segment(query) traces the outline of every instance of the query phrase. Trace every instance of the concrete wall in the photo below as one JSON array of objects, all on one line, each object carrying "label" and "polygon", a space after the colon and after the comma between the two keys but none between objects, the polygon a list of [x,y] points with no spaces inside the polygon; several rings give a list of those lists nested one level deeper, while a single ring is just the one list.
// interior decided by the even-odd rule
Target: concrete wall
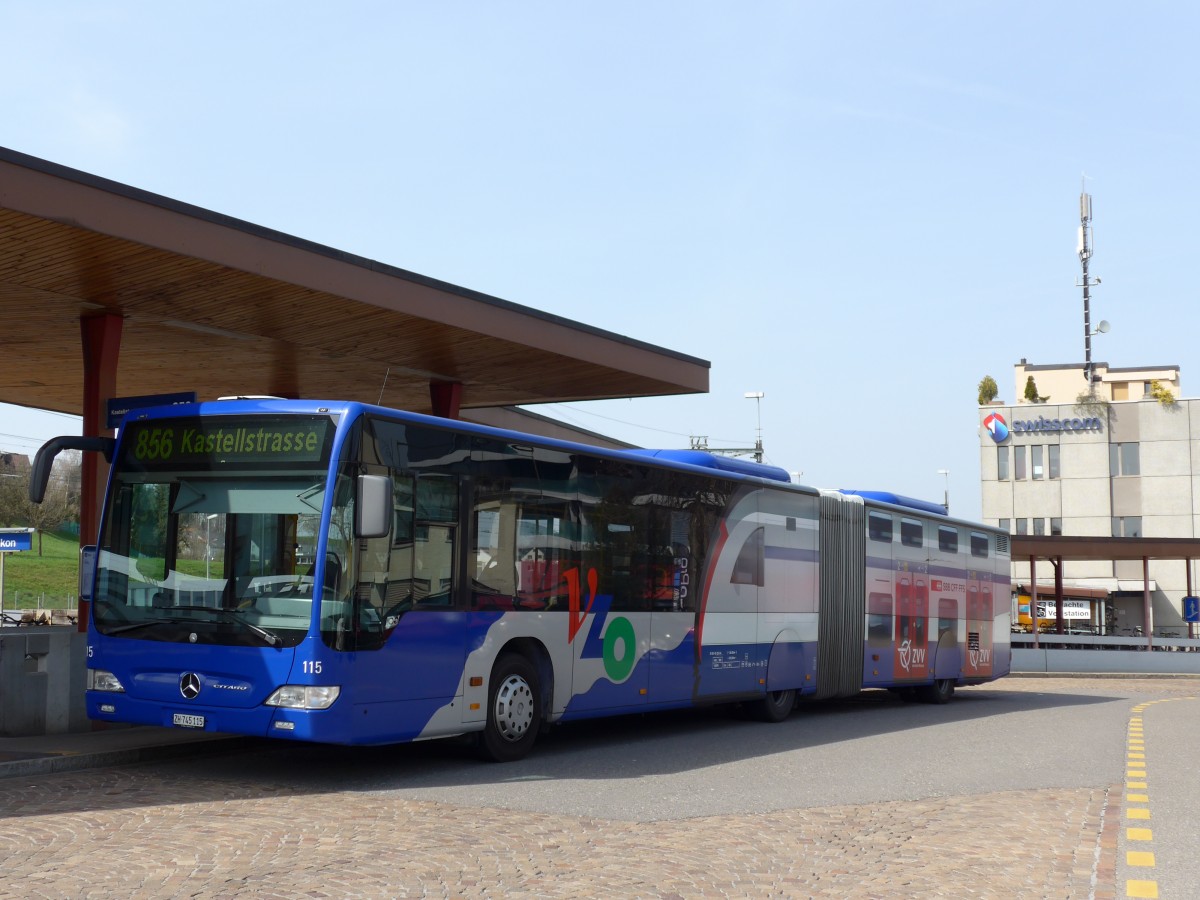
[{"label": "concrete wall", "polygon": [[1156,652],[1121,650],[1053,649],[1019,649],[1014,647],[1012,651],[1012,672],[1017,673],[1100,673],[1150,674],[1179,674],[1200,675],[1200,653]]},{"label": "concrete wall", "polygon": [[86,634],[78,632],[73,626],[49,626],[45,627],[7,628],[0,630],[0,735],[13,737],[85,731],[91,729],[84,706],[84,693],[86,681]]}]

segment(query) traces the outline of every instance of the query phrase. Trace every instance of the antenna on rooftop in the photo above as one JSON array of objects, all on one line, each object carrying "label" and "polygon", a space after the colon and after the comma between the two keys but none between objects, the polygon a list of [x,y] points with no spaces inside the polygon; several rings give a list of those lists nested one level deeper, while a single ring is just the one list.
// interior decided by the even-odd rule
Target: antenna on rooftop
[{"label": "antenna on rooftop", "polygon": [[1081,180],[1080,209],[1081,223],[1079,227],[1077,252],[1082,266],[1083,309],[1085,362],[1084,367],[1084,376],[1090,393],[1094,392],[1093,371],[1091,355],[1091,337],[1093,333],[1090,323],[1090,296],[1089,263],[1092,253],[1092,238],[1090,232],[1090,225],[1092,217],[1092,197],[1084,190],[1086,175]]}]

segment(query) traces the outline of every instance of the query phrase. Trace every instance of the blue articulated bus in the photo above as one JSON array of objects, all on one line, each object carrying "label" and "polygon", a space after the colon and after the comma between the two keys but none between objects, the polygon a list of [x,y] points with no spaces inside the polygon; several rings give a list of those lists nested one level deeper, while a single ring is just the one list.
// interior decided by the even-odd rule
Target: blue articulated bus
[{"label": "blue articulated bus", "polygon": [[930,702],[946,702],[957,686],[992,681],[1010,668],[1008,535],[993,528],[948,518],[940,506],[875,492],[820,491],[793,484],[783,469],[694,451],[609,450],[350,402],[238,399],[131,411],[115,438],[55,438],[37,454],[31,494],[43,489],[56,452],[67,447],[106,452],[112,463],[96,554],[88,632],[87,710],[92,719],[344,744],[382,744],[474,733],[486,758],[514,761],[528,753],[541,730],[556,722],[697,705],[738,703],[769,722],[786,718],[799,697],[839,697],[878,687]]}]

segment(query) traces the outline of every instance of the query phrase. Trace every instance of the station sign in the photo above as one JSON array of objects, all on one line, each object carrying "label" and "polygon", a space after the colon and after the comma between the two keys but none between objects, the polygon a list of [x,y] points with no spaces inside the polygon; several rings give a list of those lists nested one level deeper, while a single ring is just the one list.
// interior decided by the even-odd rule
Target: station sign
[{"label": "station sign", "polygon": [[6,528],[0,530],[0,553],[28,551],[32,549],[33,528]]},{"label": "station sign", "polygon": [[[1091,605],[1088,600],[1068,599],[1063,599],[1063,618],[1067,620],[1088,620],[1091,615]],[[1057,605],[1054,600],[1044,601],[1039,599],[1037,606],[1039,619],[1057,619]]]},{"label": "station sign", "polygon": [[135,396],[109,399],[107,403],[107,428],[112,429],[120,427],[121,422],[126,413],[133,409],[139,409],[157,406],[187,404],[196,402],[196,392],[180,392],[178,393]]},{"label": "station sign", "polygon": [[1200,597],[1192,596],[1188,596],[1183,599],[1184,621],[1190,623],[1200,623]]}]

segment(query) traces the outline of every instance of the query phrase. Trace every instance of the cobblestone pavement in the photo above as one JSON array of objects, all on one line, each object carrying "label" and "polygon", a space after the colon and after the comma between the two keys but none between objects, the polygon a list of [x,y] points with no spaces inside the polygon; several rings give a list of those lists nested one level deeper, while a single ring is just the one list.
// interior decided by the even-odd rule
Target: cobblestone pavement
[{"label": "cobblestone pavement", "polygon": [[[1116,786],[989,793],[857,806],[792,809],[769,813],[641,822],[489,809],[401,799],[382,793],[298,792],[286,784],[233,784],[195,772],[184,780],[168,767],[122,767],[5,781],[0,796],[0,897],[486,897],[905,897],[1052,898],[1125,896],[1112,887],[1113,823],[1105,813]],[[1197,684],[1154,681],[1144,689],[1157,695],[1196,694]],[[1057,679],[1003,681],[1005,690],[1055,690]]]}]

